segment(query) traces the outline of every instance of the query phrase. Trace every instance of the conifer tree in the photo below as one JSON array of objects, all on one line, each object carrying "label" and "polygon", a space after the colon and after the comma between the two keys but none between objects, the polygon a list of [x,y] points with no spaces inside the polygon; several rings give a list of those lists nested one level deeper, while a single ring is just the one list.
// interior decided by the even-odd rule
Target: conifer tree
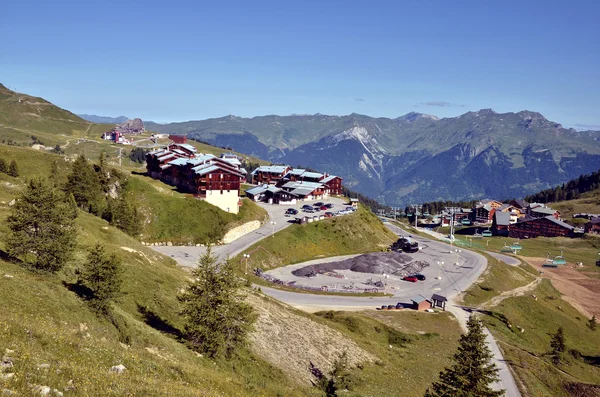
[{"label": "conifer tree", "polygon": [[79,274],[79,283],[87,288],[89,292],[89,297],[91,305],[100,312],[106,312],[109,306],[109,302],[116,297],[117,297],[121,289],[122,281],[122,270],[121,259],[115,254],[108,255],[104,247],[100,244],[96,244],[89,252],[87,260]]},{"label": "conifer tree", "polygon": [[458,352],[454,355],[452,365],[440,372],[439,379],[425,392],[425,397],[495,397],[504,395],[504,390],[494,390],[489,386],[499,379],[497,366],[489,361],[494,357],[486,343],[482,323],[471,314],[467,323],[467,333],[460,337]]},{"label": "conifer tree", "polygon": [[181,313],[185,320],[185,336],[192,348],[213,357],[224,355],[229,358],[239,346],[244,344],[246,336],[252,328],[256,315],[250,305],[244,302],[241,292],[242,282],[236,275],[232,264],[227,259],[224,263],[218,264],[209,247],[206,254],[201,257],[197,266],[192,272],[192,280],[182,294],[178,297],[183,306]]},{"label": "conifer tree", "polygon": [[45,179],[34,179],[29,182],[25,190],[13,206],[11,215],[6,219],[10,232],[6,240],[7,250],[10,256],[21,259],[24,263],[36,269],[44,271],[55,272],[61,269],[71,256],[76,244],[76,230],[75,221],[76,215],[65,202],[62,193],[53,186],[51,182]]},{"label": "conifer tree", "polygon": [[8,166],[4,158],[0,158],[0,173],[5,173],[5,175],[8,171]]},{"label": "conifer tree", "polygon": [[563,354],[566,350],[566,345],[564,333],[562,327],[559,327],[556,333],[552,337],[550,343],[551,351],[550,353],[554,364],[557,365],[561,362],[563,358]]},{"label": "conifer tree", "polygon": [[73,195],[78,206],[83,210],[98,215],[102,214],[105,206],[105,198],[98,176],[94,171],[92,166],[88,162],[84,155],[80,155],[73,164],[71,173],[68,175],[67,182],[64,188],[65,192]]},{"label": "conifer tree", "polygon": [[17,163],[14,159],[10,162],[7,173],[8,175],[14,177],[18,177],[19,175],[19,171]]}]

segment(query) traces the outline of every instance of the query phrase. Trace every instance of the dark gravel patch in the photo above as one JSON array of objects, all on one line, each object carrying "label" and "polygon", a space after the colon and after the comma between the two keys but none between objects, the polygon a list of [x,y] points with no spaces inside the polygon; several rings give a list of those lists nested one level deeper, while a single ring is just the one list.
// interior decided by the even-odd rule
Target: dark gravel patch
[{"label": "dark gravel patch", "polygon": [[421,270],[430,264],[423,261],[416,261],[409,255],[399,252],[376,252],[362,255],[342,261],[311,265],[292,271],[295,276],[305,277],[319,273],[334,272],[337,270],[349,270],[362,273],[381,274],[390,274],[403,277],[407,275],[421,272]]}]

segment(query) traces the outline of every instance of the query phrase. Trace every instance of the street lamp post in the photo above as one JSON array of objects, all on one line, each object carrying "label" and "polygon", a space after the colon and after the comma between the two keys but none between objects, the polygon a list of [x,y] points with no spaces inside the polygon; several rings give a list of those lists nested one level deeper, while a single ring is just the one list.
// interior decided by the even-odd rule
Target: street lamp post
[{"label": "street lamp post", "polygon": [[459,254],[462,252],[461,249],[455,249],[456,255],[456,260],[455,265],[459,266]]},{"label": "street lamp post", "polygon": [[246,261],[245,266],[246,264],[245,269],[245,273],[247,276],[248,265],[248,261],[250,257],[250,254],[243,254],[244,259],[245,257],[245,263]]},{"label": "street lamp post", "polygon": [[442,276],[441,278],[441,271],[442,267],[444,264],[444,262],[442,261],[437,261],[438,267],[438,275],[437,279],[440,280],[441,280]]},{"label": "street lamp post", "polygon": [[273,228],[272,231],[272,237],[274,237],[275,228],[276,222],[272,221],[271,223]]}]

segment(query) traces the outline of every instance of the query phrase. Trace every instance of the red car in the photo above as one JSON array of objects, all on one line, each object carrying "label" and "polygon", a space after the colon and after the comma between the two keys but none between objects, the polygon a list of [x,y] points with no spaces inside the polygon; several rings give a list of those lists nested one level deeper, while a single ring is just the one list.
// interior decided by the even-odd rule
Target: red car
[{"label": "red car", "polygon": [[413,276],[406,276],[402,279],[405,281],[413,282],[417,282],[418,281],[417,277]]}]

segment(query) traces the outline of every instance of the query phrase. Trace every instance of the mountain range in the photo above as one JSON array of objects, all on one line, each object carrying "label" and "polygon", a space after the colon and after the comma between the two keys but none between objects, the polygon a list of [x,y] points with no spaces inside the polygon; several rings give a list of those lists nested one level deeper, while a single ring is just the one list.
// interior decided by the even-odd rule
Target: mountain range
[{"label": "mountain range", "polygon": [[343,116],[316,115],[266,116],[244,118],[231,115],[212,119],[165,124],[146,123],[147,129],[165,133],[180,134],[218,146],[223,146],[278,163],[308,167],[342,176],[346,186],[389,205],[401,206],[412,203],[439,200],[468,200],[489,197],[502,198],[521,197],[596,170],[600,164],[600,131],[577,131],[548,120],[538,113],[529,111],[497,113],[489,108],[454,117],[440,119],[435,116],[412,112],[397,118],[375,118],[358,114]]},{"label": "mountain range", "polygon": [[76,114],[81,118],[87,121],[95,123],[104,124],[120,124],[125,122],[129,120],[129,118],[125,116],[111,117],[105,116],[101,116],[85,114]]}]

